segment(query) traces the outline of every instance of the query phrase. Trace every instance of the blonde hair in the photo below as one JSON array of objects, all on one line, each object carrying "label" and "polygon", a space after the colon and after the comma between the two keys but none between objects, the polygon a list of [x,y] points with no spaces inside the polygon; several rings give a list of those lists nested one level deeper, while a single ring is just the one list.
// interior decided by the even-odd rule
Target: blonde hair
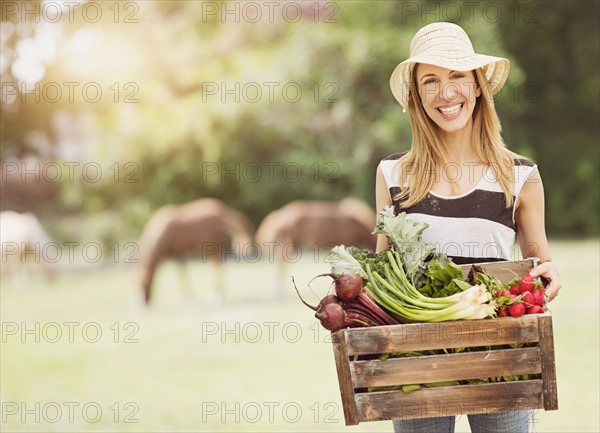
[{"label": "blonde hair", "polygon": [[[417,84],[413,66],[412,77],[412,86],[409,93],[408,109],[413,136],[411,149],[399,160],[400,166],[400,193],[394,198],[400,201],[401,207],[406,208],[413,206],[423,200],[433,186],[437,172],[436,168],[449,162],[440,133],[440,128],[429,118],[422,105],[417,90]],[[514,178],[514,159],[517,155],[506,148],[501,136],[501,124],[495,109],[494,101],[484,72],[479,68],[474,71],[476,83],[481,90],[481,94],[478,98],[473,113],[473,125],[472,140],[478,158],[485,163],[490,166],[504,193],[507,208],[513,205],[514,198],[513,194]]]}]

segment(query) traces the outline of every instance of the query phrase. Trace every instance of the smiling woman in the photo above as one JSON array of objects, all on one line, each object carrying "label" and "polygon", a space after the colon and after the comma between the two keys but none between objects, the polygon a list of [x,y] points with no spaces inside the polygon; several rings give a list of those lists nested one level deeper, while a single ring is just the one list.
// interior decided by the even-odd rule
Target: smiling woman
[{"label": "smiling woman", "polygon": [[[454,251],[451,259],[457,264],[512,260],[516,238],[524,257],[539,257],[542,264],[530,272],[533,277],[542,275],[550,281],[545,291],[550,301],[556,296],[561,286],[556,267],[552,264],[544,226],[544,192],[536,164],[507,149],[502,139],[500,122],[495,109],[493,96],[499,92],[508,75],[509,60],[476,53],[467,34],[458,25],[444,22],[430,24],[419,30],[411,42],[411,57],[397,66],[390,79],[391,90],[397,100],[409,113],[413,137],[411,149],[407,152],[393,154],[381,161],[377,170],[376,191],[377,211],[391,205],[397,213],[406,212],[408,218],[428,225],[422,240],[434,244],[439,252]],[[529,414],[526,410],[507,413],[468,415],[472,431],[528,431]],[[396,432],[454,432],[454,417],[442,417],[393,422]],[[451,174],[456,167],[469,167],[469,176]],[[377,252],[388,248],[386,237],[379,235]]]}]

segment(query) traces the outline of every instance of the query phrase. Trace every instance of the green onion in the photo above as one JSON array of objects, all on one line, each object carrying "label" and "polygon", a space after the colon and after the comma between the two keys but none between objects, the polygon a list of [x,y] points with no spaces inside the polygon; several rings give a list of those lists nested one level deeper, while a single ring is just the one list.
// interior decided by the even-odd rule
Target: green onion
[{"label": "green onion", "polygon": [[467,319],[482,319],[495,314],[495,307],[489,303],[491,295],[484,286],[480,285],[473,286],[465,291],[441,298],[431,298],[424,295],[415,288],[406,276],[398,253],[394,254],[389,250],[387,256],[389,263],[384,265],[383,276],[371,269],[370,264],[366,264],[366,270],[368,281],[365,288],[375,301],[389,311],[392,316],[403,322],[434,322]]}]

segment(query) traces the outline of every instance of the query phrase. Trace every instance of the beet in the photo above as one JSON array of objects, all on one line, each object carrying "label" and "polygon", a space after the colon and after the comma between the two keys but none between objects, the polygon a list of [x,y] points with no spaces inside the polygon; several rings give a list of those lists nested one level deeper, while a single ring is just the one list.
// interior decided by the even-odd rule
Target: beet
[{"label": "beet", "polygon": [[363,280],[359,275],[351,273],[348,273],[339,275],[334,274],[330,275],[335,279],[335,291],[338,298],[343,301],[348,302],[354,300],[358,295],[363,286]]},{"label": "beet", "polygon": [[317,306],[313,306],[306,302],[302,297],[296,285],[293,276],[292,281],[297,294],[300,299],[303,303],[314,311],[318,311],[322,309],[326,305],[332,303],[339,303],[339,300],[337,296],[332,294],[327,295],[323,298],[321,300]]},{"label": "beet", "polygon": [[339,300],[337,296],[332,294],[329,294],[324,297],[319,303],[317,307],[317,311],[318,310],[322,308],[326,305],[332,303],[339,303]]},{"label": "beet", "polygon": [[363,286],[363,280],[358,274],[350,273],[339,274],[335,273],[323,273],[325,274],[320,274],[314,277],[313,280],[317,278],[327,276],[332,278],[335,285],[335,292],[340,301],[347,302],[351,301],[357,298],[358,295]]},{"label": "beet", "polygon": [[342,307],[339,303],[329,303],[326,304],[316,312],[315,317],[319,320],[323,327],[333,332],[337,331],[343,328],[345,324],[346,320],[346,314]]},{"label": "beet", "polygon": [[335,294],[329,294],[322,298],[317,306],[310,305],[302,298],[292,276],[295,290],[302,302],[311,309],[316,311],[315,316],[320,322],[323,327],[333,332],[337,331],[345,327],[370,326],[396,324],[397,322],[378,306],[376,302],[363,289],[363,280],[359,275],[350,273],[344,274],[327,273],[318,275],[311,280],[326,276],[331,277],[335,286]]}]

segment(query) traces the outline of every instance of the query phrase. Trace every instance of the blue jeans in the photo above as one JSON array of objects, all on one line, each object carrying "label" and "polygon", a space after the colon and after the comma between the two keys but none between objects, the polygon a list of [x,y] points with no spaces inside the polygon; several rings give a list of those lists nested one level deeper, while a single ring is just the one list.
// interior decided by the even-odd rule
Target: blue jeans
[{"label": "blue jeans", "polygon": [[[528,433],[530,419],[532,415],[530,411],[519,411],[499,413],[468,415],[469,422],[472,433]],[[393,421],[394,433],[454,433],[455,429],[455,416],[449,416],[447,417],[429,418],[409,420],[397,420]]]}]

